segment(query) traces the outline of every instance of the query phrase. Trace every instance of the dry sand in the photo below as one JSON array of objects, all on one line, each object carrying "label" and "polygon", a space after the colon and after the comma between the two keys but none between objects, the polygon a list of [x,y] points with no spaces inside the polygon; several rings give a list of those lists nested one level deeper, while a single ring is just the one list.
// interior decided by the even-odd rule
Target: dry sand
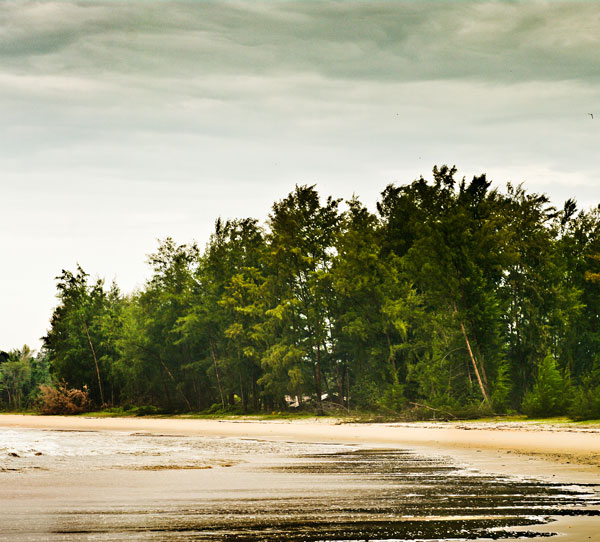
[{"label": "dry sand", "polygon": [[[417,450],[423,453],[445,455],[487,472],[531,476],[566,483],[600,483],[600,430],[596,428],[582,428],[562,426],[539,426],[523,423],[500,424],[414,423],[355,424],[326,419],[282,421],[185,419],[179,418],[99,418],[46,416],[0,415],[0,426],[79,431],[120,431],[193,436],[218,436],[301,442],[365,444],[375,447],[394,447]],[[561,532],[560,541],[600,540],[600,517],[582,517],[578,518],[563,518],[559,521],[539,528],[540,532],[548,530]]]}]

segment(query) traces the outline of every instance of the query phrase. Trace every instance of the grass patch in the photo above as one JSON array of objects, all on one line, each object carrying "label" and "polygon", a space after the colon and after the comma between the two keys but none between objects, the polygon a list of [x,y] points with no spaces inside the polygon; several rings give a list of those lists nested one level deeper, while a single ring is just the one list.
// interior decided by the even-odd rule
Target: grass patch
[{"label": "grass patch", "polygon": [[[238,413],[216,412],[211,413],[205,412],[168,413],[162,412],[153,407],[137,407],[127,408],[115,407],[86,413],[79,416],[87,417],[104,418],[119,417],[140,417],[163,418],[186,419],[233,420],[302,420],[313,419],[317,417],[315,413],[307,411],[295,412],[283,412],[277,411],[269,413]],[[322,416],[318,419],[323,419],[334,418],[334,416]]]}]

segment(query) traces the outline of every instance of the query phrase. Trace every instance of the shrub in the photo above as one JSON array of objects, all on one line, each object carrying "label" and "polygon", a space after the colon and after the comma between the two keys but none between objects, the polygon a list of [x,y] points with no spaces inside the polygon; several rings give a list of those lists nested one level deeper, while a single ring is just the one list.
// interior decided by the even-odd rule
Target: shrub
[{"label": "shrub", "polygon": [[569,412],[570,417],[576,420],[581,420],[600,419],[600,386],[596,386],[595,388],[587,388],[583,386],[576,389],[574,394],[572,403]]},{"label": "shrub", "polygon": [[160,410],[156,407],[152,405],[140,405],[142,406],[132,407],[128,413],[138,416],[156,415],[160,414]]},{"label": "shrub", "polygon": [[532,390],[526,393],[522,405],[523,411],[530,417],[548,417],[558,415],[565,414],[569,403],[569,389],[568,380],[561,374],[556,365],[556,362],[553,356],[549,354],[539,363],[537,379]]},{"label": "shrub", "polygon": [[380,392],[375,384],[369,380],[365,379],[357,379],[357,382],[352,387],[350,395],[350,398],[353,408],[364,409],[369,410],[376,409],[378,400],[380,397]]},{"label": "shrub", "polygon": [[598,370],[594,370],[593,374],[587,376],[575,390],[569,411],[569,415],[576,420],[600,419],[600,374],[598,374]]},{"label": "shrub", "polygon": [[40,385],[40,395],[38,399],[38,407],[41,414],[51,415],[54,414],[74,414],[84,412],[88,410],[90,405],[88,388],[84,385],[83,389],[68,388],[67,382],[63,381],[55,387],[47,385]]},{"label": "shrub", "polygon": [[222,403],[213,403],[210,408],[205,412],[208,414],[212,414],[221,415],[230,414],[234,415],[239,414],[243,414],[245,413],[242,408],[240,404],[231,405],[227,405],[223,408]]},{"label": "shrub", "polygon": [[404,387],[400,384],[396,382],[385,389],[377,403],[380,408],[387,411],[400,412],[406,406],[406,400],[404,396]]}]

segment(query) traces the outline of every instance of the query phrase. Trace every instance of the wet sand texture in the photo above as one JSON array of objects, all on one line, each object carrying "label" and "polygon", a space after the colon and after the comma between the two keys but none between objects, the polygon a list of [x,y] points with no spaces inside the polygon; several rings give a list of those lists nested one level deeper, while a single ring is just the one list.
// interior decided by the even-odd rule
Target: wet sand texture
[{"label": "wet sand texture", "polygon": [[326,420],[322,422],[317,419],[309,421],[276,422],[187,419],[125,418],[91,418],[56,416],[48,417],[40,416],[0,415],[0,427],[22,427],[73,430],[97,430],[136,431],[169,434],[244,437],[303,442],[338,442],[404,446],[409,445],[432,447],[442,449],[473,450],[527,454],[551,461],[571,465],[567,470],[573,472],[578,464],[588,475],[600,480],[600,429],[573,429],[532,426],[525,424],[506,424],[502,426],[490,424],[341,424]]},{"label": "wet sand texture", "polygon": [[[512,539],[517,531],[519,538],[536,536],[532,526],[545,523],[547,517],[595,517],[600,500],[599,486],[592,484],[565,485],[520,478],[486,475],[445,458],[433,458],[402,450],[315,444],[278,443],[250,440],[112,433],[58,433],[50,431],[4,431],[4,439],[12,441],[16,456],[1,461],[21,468],[1,473],[0,498],[4,509],[0,524],[0,540],[28,541],[123,540],[311,541],[372,540]],[[187,470],[193,462],[214,468]]]}]

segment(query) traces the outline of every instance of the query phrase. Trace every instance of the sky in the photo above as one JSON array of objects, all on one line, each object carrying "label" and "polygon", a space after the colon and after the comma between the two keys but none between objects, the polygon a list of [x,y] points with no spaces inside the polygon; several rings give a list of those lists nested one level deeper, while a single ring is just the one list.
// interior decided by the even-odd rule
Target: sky
[{"label": "sky", "polygon": [[150,273],[145,259],[167,235],[182,243],[206,244],[216,218],[267,217],[273,202],[286,196],[298,184],[316,184],[321,195],[348,198],[355,194],[372,209],[387,184],[408,184],[422,175],[429,179],[433,165],[456,165],[461,178],[486,173],[497,187],[523,182],[527,191],[547,193],[556,205],[573,196],[584,210],[600,203],[600,7],[598,3],[558,2],[83,2],[1,2],[0,12],[0,351],[27,345],[38,349],[56,302],[55,276],[79,263],[92,276],[116,281],[126,293],[142,286]]}]

